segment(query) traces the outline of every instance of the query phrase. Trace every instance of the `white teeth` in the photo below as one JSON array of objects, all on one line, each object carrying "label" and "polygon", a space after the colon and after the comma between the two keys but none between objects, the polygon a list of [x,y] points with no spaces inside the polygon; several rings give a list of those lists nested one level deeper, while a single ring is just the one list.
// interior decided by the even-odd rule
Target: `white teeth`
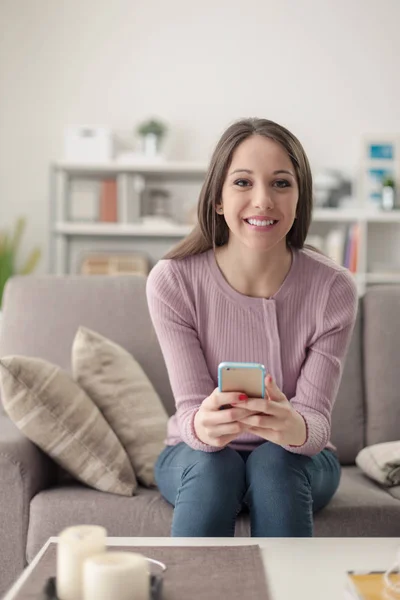
[{"label": "white teeth", "polygon": [[252,225],[258,226],[262,226],[273,225],[274,221],[275,220],[265,220],[247,219],[247,222]]}]

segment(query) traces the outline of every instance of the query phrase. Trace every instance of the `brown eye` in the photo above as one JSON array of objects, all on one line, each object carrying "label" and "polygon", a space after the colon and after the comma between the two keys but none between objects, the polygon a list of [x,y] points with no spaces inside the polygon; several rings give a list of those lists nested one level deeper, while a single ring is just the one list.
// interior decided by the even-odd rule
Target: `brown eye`
[{"label": "brown eye", "polygon": [[251,184],[246,180],[244,179],[239,179],[234,182],[234,185],[237,185],[239,187],[246,187]]},{"label": "brown eye", "polygon": [[274,185],[277,187],[282,189],[283,188],[290,187],[291,185],[289,181],[285,180],[279,180],[274,183]]}]

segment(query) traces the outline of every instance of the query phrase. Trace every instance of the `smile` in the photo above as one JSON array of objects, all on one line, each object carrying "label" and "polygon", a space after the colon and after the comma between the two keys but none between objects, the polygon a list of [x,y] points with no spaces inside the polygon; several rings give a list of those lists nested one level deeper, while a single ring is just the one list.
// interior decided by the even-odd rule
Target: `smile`
[{"label": "smile", "polygon": [[278,221],[273,219],[265,220],[254,219],[250,218],[251,219],[245,219],[245,222],[254,227],[270,228],[275,225]]}]

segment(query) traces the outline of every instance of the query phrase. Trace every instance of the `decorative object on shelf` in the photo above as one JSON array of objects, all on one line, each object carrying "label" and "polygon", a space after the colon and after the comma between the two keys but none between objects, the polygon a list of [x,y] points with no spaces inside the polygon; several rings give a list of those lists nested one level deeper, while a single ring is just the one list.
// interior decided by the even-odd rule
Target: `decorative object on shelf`
[{"label": "decorative object on shelf", "polygon": [[88,275],[148,275],[150,267],[148,258],[142,254],[136,253],[117,254],[107,253],[100,253],[87,256],[83,261],[80,270],[81,274]]},{"label": "decorative object on shelf", "polygon": [[367,172],[368,200],[369,204],[374,206],[376,208],[383,208],[383,181],[388,180],[392,180],[394,176],[394,172],[392,168],[369,168]]},{"label": "decorative object on shelf", "polygon": [[151,188],[146,198],[144,198],[144,204],[145,206],[143,212],[144,216],[148,216],[165,219],[172,219],[171,204],[171,195],[169,191],[163,188]]},{"label": "decorative object on shelf", "polygon": [[400,208],[400,206],[397,206],[396,197],[396,188],[394,179],[391,177],[385,176],[382,182],[382,208],[385,210],[392,210],[396,208]]},{"label": "decorative object on shelf", "polygon": [[[368,206],[378,209],[391,210],[395,207],[394,195],[393,191],[396,186],[396,182],[400,177],[400,165],[399,161],[400,149],[400,136],[388,134],[366,136],[364,142],[362,166],[362,179],[360,183],[360,188],[363,200]],[[384,186],[385,181],[393,182],[393,185]],[[384,187],[394,188],[392,190],[386,190],[384,195]]]},{"label": "decorative object on shelf", "polygon": [[113,145],[112,132],[110,128],[103,126],[80,125],[66,126],[64,136],[64,149],[65,159],[72,162],[81,162],[85,163],[110,161],[113,157]]},{"label": "decorative object on shelf", "polygon": [[344,176],[340,171],[332,169],[323,169],[314,176],[314,204],[319,207],[337,208],[345,201],[351,197],[352,188],[351,181]]},{"label": "decorative object on shelf", "polygon": [[161,120],[155,119],[151,119],[141,123],[138,127],[137,131],[141,138],[142,150],[143,154],[149,158],[159,157],[161,153],[161,147],[163,139],[167,131],[167,127]]},{"label": "decorative object on shelf", "polygon": [[99,222],[118,222],[118,196],[117,181],[115,177],[110,179],[105,179],[101,182],[100,187],[99,212]]},{"label": "decorative object on shelf", "polygon": [[17,274],[24,275],[32,273],[36,267],[41,257],[41,251],[39,247],[35,247],[29,255],[21,269],[17,269],[16,262],[21,239],[26,226],[26,220],[23,216],[17,220],[12,237],[8,232],[0,232],[0,311],[1,309],[2,299],[5,286],[9,278]]}]

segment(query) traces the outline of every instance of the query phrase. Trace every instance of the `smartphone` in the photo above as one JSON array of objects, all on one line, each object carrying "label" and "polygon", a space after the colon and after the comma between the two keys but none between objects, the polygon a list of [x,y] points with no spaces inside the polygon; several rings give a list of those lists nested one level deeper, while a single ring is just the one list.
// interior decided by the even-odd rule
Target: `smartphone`
[{"label": "smartphone", "polygon": [[220,392],[228,392],[232,391],[245,393],[248,397],[257,398],[265,398],[265,379],[266,373],[264,365],[257,363],[225,362],[221,362],[218,368],[218,386]]}]

